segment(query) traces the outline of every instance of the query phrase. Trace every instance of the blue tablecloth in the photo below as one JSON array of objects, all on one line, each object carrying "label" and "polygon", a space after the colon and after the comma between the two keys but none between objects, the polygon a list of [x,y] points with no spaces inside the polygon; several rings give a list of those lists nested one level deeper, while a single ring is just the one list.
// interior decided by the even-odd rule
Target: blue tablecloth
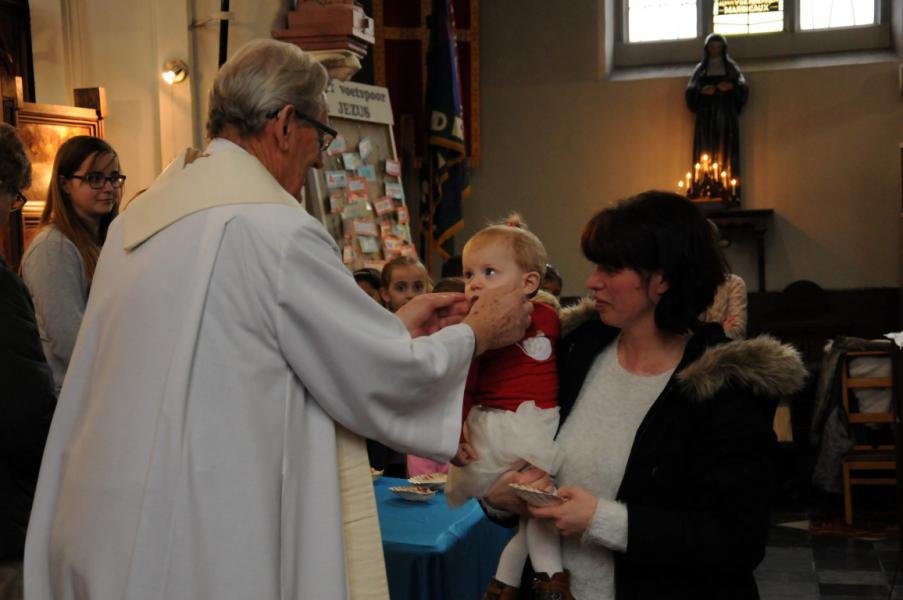
[{"label": "blue tablecloth", "polygon": [[495,571],[500,553],[514,532],[489,521],[476,501],[471,500],[461,508],[449,511],[444,495],[440,492],[425,502],[413,502],[401,499],[389,490],[390,486],[409,485],[405,480],[382,477],[374,483],[391,600],[478,600]]}]

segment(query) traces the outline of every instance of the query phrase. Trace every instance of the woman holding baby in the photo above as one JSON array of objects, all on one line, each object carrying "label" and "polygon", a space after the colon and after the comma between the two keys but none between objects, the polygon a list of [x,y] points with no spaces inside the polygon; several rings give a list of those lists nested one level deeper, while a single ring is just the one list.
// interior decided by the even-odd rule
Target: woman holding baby
[{"label": "woman holding baby", "polygon": [[561,424],[557,439],[565,458],[555,480],[562,503],[545,507],[528,507],[507,485],[512,482],[551,487],[551,481],[535,470],[504,475],[484,500],[491,515],[516,514],[550,521],[562,535],[562,564],[570,573],[570,590],[576,599],[759,598],[752,572],[763,557],[768,529],[772,477],[770,455],[776,442],[771,427],[777,399],[798,389],[806,373],[795,350],[767,337],[731,342],[718,325],[700,323],[696,318],[711,302],[716,288],[725,279],[725,264],[706,221],[695,205],[679,195],[648,191],[597,213],[585,226],[580,240],[584,255],[596,265],[587,280],[591,298],[562,315],[562,338],[558,345]]}]

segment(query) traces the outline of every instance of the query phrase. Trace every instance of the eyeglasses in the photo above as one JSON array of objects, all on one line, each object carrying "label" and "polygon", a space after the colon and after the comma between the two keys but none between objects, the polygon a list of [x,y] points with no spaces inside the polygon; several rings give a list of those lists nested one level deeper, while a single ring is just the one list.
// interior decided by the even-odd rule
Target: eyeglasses
[{"label": "eyeglasses", "polygon": [[111,176],[106,176],[102,173],[98,172],[90,172],[83,176],[76,175],[72,175],[67,178],[72,179],[85,180],[92,189],[99,190],[103,188],[108,181],[114,189],[122,188],[127,176],[114,172]]},{"label": "eyeglasses", "polygon": [[[329,146],[338,134],[338,132],[325,124],[296,110],[295,115],[298,119],[306,122],[314,127],[317,131],[318,140],[320,151],[324,152]],[[272,119],[276,117],[281,109],[277,109],[269,112],[264,116],[268,119]]]},{"label": "eyeglasses", "polygon": [[22,194],[20,190],[16,190],[14,199],[10,205],[9,212],[14,212],[18,210],[22,209],[27,202],[27,198]]}]

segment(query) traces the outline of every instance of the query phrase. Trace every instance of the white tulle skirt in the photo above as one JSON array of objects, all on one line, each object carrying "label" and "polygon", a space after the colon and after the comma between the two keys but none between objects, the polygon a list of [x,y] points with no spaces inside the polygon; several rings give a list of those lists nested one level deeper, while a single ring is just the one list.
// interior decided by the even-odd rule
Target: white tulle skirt
[{"label": "white tulle skirt", "polygon": [[445,492],[448,504],[452,507],[460,506],[470,498],[485,496],[498,478],[507,471],[530,464],[554,476],[560,468],[563,458],[563,453],[554,438],[559,424],[559,408],[538,409],[533,401],[521,403],[516,411],[475,406],[470,412],[467,419],[469,442],[480,458],[464,467],[450,466]]}]

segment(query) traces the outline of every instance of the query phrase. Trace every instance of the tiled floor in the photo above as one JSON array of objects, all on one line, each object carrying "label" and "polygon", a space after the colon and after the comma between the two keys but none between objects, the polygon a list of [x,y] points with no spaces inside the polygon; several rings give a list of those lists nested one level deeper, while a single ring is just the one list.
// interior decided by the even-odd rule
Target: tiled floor
[{"label": "tiled floor", "polygon": [[839,537],[811,536],[802,521],[806,515],[776,515],[775,523],[792,523],[794,526],[774,525],[772,529],[765,558],[755,573],[762,600],[870,600],[903,599],[903,574],[898,574],[894,594],[890,596],[890,584],[900,560],[900,542],[896,539],[873,541],[844,539]]}]

